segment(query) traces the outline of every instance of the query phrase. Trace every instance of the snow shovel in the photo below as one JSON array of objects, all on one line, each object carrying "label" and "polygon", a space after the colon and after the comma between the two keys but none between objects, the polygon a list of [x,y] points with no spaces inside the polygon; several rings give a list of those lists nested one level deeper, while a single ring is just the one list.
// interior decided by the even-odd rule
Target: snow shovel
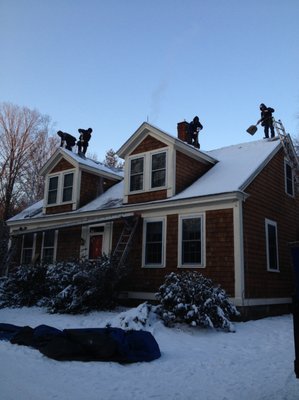
[{"label": "snow shovel", "polygon": [[249,134],[253,135],[255,134],[258,128],[257,128],[257,124],[258,125],[260,121],[259,120],[256,124],[256,125],[254,125],[248,126],[250,127],[246,130]]}]

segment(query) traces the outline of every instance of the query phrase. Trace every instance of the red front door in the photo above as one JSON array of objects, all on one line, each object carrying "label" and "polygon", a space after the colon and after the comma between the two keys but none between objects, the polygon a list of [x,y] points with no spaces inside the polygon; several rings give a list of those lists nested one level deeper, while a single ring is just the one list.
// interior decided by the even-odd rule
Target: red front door
[{"label": "red front door", "polygon": [[89,259],[96,259],[102,256],[102,248],[103,236],[101,235],[97,235],[95,236],[91,236],[90,238],[89,255]]}]

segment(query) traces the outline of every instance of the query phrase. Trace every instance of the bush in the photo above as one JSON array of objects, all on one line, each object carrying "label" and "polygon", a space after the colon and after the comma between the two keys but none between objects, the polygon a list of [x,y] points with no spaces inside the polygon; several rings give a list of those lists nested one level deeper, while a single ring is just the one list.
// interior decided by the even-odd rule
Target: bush
[{"label": "bush", "polygon": [[48,298],[48,292],[45,278],[47,270],[45,266],[19,266],[6,277],[1,277],[0,290],[0,307],[18,307],[39,305]]},{"label": "bush", "polygon": [[80,263],[62,263],[58,264],[53,268],[49,269],[47,278],[51,295],[48,307],[49,312],[68,313],[78,313],[87,312],[93,310],[99,310],[112,309],[116,306],[117,302],[119,284],[127,271],[125,267],[118,267],[112,263],[109,257],[104,256],[94,263],[88,261]]},{"label": "bush", "polygon": [[49,312],[54,313],[81,313],[96,310],[112,309],[116,306],[118,294],[119,285],[122,279],[127,273],[126,267],[119,267],[112,262],[108,256],[104,256],[95,262],[83,261],[85,262],[62,262],[45,266],[20,266],[6,278],[2,278],[0,285],[0,307],[43,306],[47,307]]},{"label": "bush", "polygon": [[159,304],[156,311],[166,326],[171,326],[176,323],[186,323],[195,326],[218,328],[227,331],[234,331],[233,325],[230,321],[231,316],[240,315],[234,305],[230,303],[228,297],[223,289],[219,286],[215,286],[211,280],[196,272],[183,272],[179,274],[173,273],[166,276],[164,284],[159,288],[159,292],[156,294]]}]

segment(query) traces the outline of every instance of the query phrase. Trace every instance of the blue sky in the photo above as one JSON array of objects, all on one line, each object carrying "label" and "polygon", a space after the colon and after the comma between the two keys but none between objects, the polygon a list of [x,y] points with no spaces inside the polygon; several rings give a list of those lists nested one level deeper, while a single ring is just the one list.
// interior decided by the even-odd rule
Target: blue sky
[{"label": "blue sky", "polygon": [[65,0],[0,0],[0,100],[37,109],[43,114],[49,115],[54,123],[53,132],[61,130],[78,136],[78,128],[93,128],[89,150],[103,160],[108,149],[117,150],[133,134],[144,120],[175,136],[178,121],[191,121],[196,114],[204,126],[200,139],[202,151],[239,143],[263,138],[261,127],[253,138],[246,131],[247,127],[259,120],[259,103],[263,103],[276,109],[274,117],[282,120],[288,133],[295,137],[299,135],[299,0]]}]

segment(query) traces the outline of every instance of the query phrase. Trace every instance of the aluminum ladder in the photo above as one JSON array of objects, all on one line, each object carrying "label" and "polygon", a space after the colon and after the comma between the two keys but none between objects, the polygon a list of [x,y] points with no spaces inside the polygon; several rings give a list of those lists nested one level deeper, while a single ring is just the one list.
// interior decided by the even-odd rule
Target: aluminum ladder
[{"label": "aluminum ladder", "polygon": [[281,142],[287,159],[294,172],[294,178],[297,189],[299,186],[299,160],[294,146],[291,138],[290,134],[286,133],[283,123],[279,120],[273,120],[273,123],[275,131]]},{"label": "aluminum ladder", "polygon": [[112,259],[116,262],[118,266],[123,266],[126,260],[132,245],[132,240],[134,236],[140,217],[139,215],[135,215],[134,217],[124,218],[124,226],[116,246],[112,254]]}]

